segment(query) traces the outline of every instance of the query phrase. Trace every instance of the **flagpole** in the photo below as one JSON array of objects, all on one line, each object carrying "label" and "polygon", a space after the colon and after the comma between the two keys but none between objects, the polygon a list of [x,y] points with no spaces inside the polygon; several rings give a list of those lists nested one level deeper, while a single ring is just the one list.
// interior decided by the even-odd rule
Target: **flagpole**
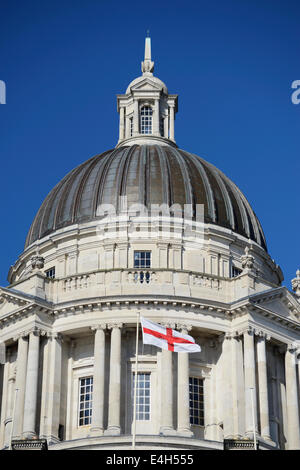
[{"label": "flagpole", "polygon": [[136,405],[137,387],[138,367],[138,349],[139,329],[139,318],[140,314],[138,312],[137,316],[136,335],[136,348],[135,367],[135,371],[134,392],[134,408],[133,413],[134,417],[133,422],[133,431],[132,444],[132,448],[134,451],[135,447],[136,435]]}]

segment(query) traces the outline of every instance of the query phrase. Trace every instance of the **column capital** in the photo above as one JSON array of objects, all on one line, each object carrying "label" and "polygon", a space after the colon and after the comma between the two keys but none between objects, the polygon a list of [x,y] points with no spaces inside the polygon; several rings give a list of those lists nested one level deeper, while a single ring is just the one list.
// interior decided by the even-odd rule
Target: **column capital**
[{"label": "column capital", "polygon": [[288,352],[292,354],[296,353],[297,352],[298,352],[299,347],[300,346],[295,343],[291,343],[287,344],[286,348],[286,352]]},{"label": "column capital", "polygon": [[170,328],[175,329],[176,325],[176,323],[171,321],[162,321],[164,322],[160,322],[161,326],[162,326],[166,328]]},{"label": "column capital", "polygon": [[189,323],[177,323],[176,325],[177,329],[181,331],[184,330],[187,332],[191,331],[192,329],[192,325]]},{"label": "column capital", "polygon": [[55,339],[61,342],[63,342],[63,335],[61,333],[55,332],[47,332],[47,335],[46,333],[47,338],[51,339],[51,340]]},{"label": "column capital", "polygon": [[16,341],[17,341],[22,338],[24,339],[24,338],[28,337],[28,331],[24,331],[17,333],[13,338],[14,343]]},{"label": "column capital", "polygon": [[121,329],[123,327],[123,323],[121,322],[120,322],[114,321],[116,322],[111,322],[107,324],[107,328],[110,329],[114,329],[116,328]]},{"label": "column capital", "polygon": [[26,330],[25,330],[16,335],[16,340],[22,337],[30,336],[32,334],[35,336],[46,336],[50,333],[48,331],[43,329],[36,326],[34,326]]},{"label": "column capital", "polygon": [[107,324],[105,323],[101,323],[93,325],[90,327],[91,331],[96,332],[98,330],[106,330],[107,328]]}]

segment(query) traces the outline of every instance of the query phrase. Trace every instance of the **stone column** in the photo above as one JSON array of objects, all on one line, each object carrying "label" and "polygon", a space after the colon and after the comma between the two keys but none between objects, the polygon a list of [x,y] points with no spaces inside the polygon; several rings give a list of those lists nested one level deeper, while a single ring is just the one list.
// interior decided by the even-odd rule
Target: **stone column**
[{"label": "stone column", "polygon": [[298,368],[297,367],[298,371],[298,388],[300,392],[300,350],[299,348],[296,352],[296,356]]},{"label": "stone column", "polygon": [[61,383],[62,351],[62,335],[55,333],[48,336],[49,349],[48,376],[48,381],[46,393],[46,401],[45,405],[46,409],[46,418],[44,426],[44,432],[48,442],[54,443],[59,441],[60,408],[61,398]]},{"label": "stone column", "polygon": [[[167,138],[169,137],[169,118],[168,114],[164,117],[164,137]],[[168,109],[167,112],[168,113]]]},{"label": "stone column", "polygon": [[156,99],[154,105],[154,115],[153,130],[153,134],[157,136],[161,135],[160,134],[159,127],[159,101],[160,100]]},{"label": "stone column", "polygon": [[255,431],[257,434],[257,416],[256,393],[255,364],[254,343],[254,333],[252,329],[249,329],[243,333],[244,345],[244,368],[245,390],[245,431],[247,436],[253,437],[253,422],[252,411],[251,392],[251,388],[253,389],[254,413],[255,427]]},{"label": "stone column", "polygon": [[260,420],[261,436],[266,439],[270,439],[270,427],[269,414],[268,391],[267,371],[266,352],[266,339],[264,335],[258,338],[257,343],[257,352],[258,374],[259,402]]},{"label": "stone column", "polygon": [[119,140],[123,140],[125,137],[125,109],[122,105],[120,108],[120,115],[119,132]]},{"label": "stone column", "polygon": [[18,339],[17,367],[16,376],[16,389],[18,389],[16,398],[15,413],[13,435],[13,439],[20,439],[22,435],[23,424],[24,406],[25,393],[26,379],[27,367],[28,345],[28,339],[27,335],[21,335]]},{"label": "stone column", "polygon": [[[189,395],[189,353],[183,352],[177,353],[178,363],[178,369],[177,408],[177,430],[178,434],[183,435],[188,437],[192,437],[193,433],[190,427],[190,418]],[[191,330],[191,326],[183,325],[178,325],[178,327],[181,331],[182,334],[188,334],[188,331]]]},{"label": "stone column", "polygon": [[109,324],[107,329],[111,329],[110,367],[109,388],[109,398],[108,421],[108,427],[104,434],[109,435],[119,435],[121,431],[120,426],[120,416],[121,394],[121,333],[122,323],[117,323],[113,324]]},{"label": "stone column", "polygon": [[106,324],[102,324],[92,327],[92,330],[95,331],[94,350],[93,396],[93,405],[92,414],[91,433],[99,435],[103,435],[104,429],[104,396],[105,374],[105,334]]},{"label": "stone column", "polygon": [[239,439],[243,437],[245,428],[244,417],[244,411],[245,407],[244,400],[244,373],[242,365],[243,361],[243,355],[242,338],[238,332],[232,336],[232,361],[231,365],[232,371],[232,397],[233,401],[232,414],[233,426],[232,426],[234,438],[238,438]]},{"label": "stone column", "polygon": [[39,353],[39,331],[32,331],[29,336],[29,346],[27,366],[26,382],[25,395],[24,416],[23,427],[23,437],[30,438],[36,436],[36,431],[35,427],[36,423],[36,411],[37,399],[38,377]]},{"label": "stone column", "polygon": [[169,131],[170,133],[169,138],[174,141],[174,124],[175,114],[174,105],[170,105],[169,110]]},{"label": "stone column", "polygon": [[134,105],[133,122],[133,136],[137,136],[139,133],[139,104],[138,100],[135,99],[134,101]]},{"label": "stone column", "polygon": [[286,387],[286,397],[287,419],[287,446],[288,450],[300,450],[300,441],[299,418],[299,405],[297,393],[296,359],[295,354],[296,349],[292,346],[288,346],[285,355],[285,365]]},{"label": "stone column", "polygon": [[129,117],[126,117],[125,120],[125,138],[130,138],[130,121]]},{"label": "stone column", "polygon": [[10,447],[11,434],[13,415],[13,411],[15,395],[15,389],[16,371],[15,364],[10,362],[11,353],[9,352],[7,353],[8,379],[7,395],[6,410],[6,416],[4,421],[5,431],[4,442],[5,440],[5,446]]},{"label": "stone column", "polygon": [[234,418],[233,413],[233,406],[232,383],[232,337],[230,333],[226,333],[224,336],[222,348],[222,376],[223,398],[223,426],[224,438],[233,438],[233,422]]},{"label": "stone column", "polygon": [[172,352],[168,350],[162,350],[161,357],[161,390],[162,394],[161,399],[161,420],[160,433],[166,435],[172,435],[176,434],[173,424],[173,377],[172,356]]}]

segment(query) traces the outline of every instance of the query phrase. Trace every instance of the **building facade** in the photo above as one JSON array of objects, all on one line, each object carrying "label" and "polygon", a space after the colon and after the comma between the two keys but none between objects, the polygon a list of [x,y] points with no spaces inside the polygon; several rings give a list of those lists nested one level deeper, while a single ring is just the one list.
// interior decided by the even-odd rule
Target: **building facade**
[{"label": "building facade", "polygon": [[153,75],[150,38],[146,38],[142,75],[131,82],[124,95],[118,95],[117,102],[120,119],[119,140],[116,147],[88,160],[73,170],[50,192],[36,215],[27,237],[24,251],[9,271],[7,287],[0,288],[1,400],[0,448],[9,448],[12,439],[35,438],[47,439],[49,449],[127,449],[131,447],[133,428],[133,385],[135,376],[136,324],[138,315],[194,336],[202,351],[192,354],[174,353],[143,344],[139,335],[136,416],[136,446],[141,449],[222,449],[224,439],[253,439],[254,433],[262,449],[300,449],[299,401],[300,305],[300,270],[292,282],[293,292],[282,286],[283,277],[280,268],[269,256],[262,227],[245,196],[220,170],[196,155],[179,149],[175,141],[174,125],[178,98],[168,92],[166,85]]}]

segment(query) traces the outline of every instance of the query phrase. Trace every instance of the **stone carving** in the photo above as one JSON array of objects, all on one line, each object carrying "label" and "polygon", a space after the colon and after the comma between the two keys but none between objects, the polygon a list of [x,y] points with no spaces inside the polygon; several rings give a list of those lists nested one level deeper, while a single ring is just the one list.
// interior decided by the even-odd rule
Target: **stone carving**
[{"label": "stone carving", "polygon": [[296,278],[292,279],[291,284],[292,282],[292,288],[296,295],[300,298],[300,272],[299,268],[296,272]]},{"label": "stone carving", "polygon": [[249,249],[247,246],[245,249],[245,254],[241,256],[242,267],[244,271],[245,270],[252,269],[254,265],[254,257],[250,254],[249,253]]},{"label": "stone carving", "polygon": [[36,255],[34,256],[32,256],[30,262],[31,260],[31,266],[33,270],[40,270],[44,268],[44,258],[42,256]]}]

